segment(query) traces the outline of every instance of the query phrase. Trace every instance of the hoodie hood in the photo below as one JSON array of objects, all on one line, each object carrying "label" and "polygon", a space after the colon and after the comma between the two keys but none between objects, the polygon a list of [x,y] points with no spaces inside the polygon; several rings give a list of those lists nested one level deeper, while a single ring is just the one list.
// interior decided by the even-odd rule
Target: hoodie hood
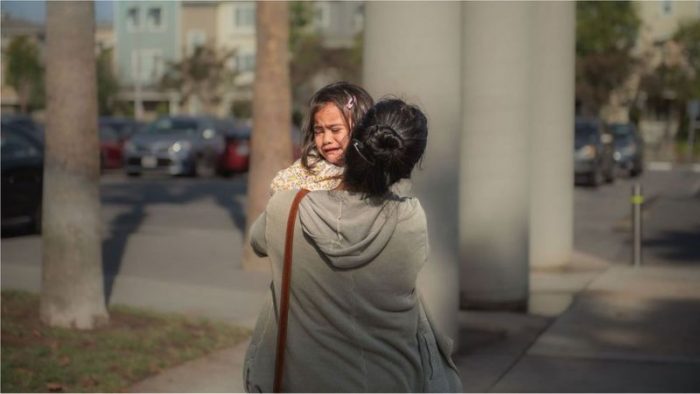
[{"label": "hoodie hood", "polygon": [[[410,192],[410,181],[403,180],[392,187],[392,196],[378,204],[374,204],[355,193],[350,193],[346,191],[316,192],[309,193],[302,201],[299,208],[299,217],[303,232],[310,237],[321,252],[325,255],[332,266],[339,269],[350,269],[360,267],[372,261],[384,248],[391,238],[398,223],[400,214],[406,213],[402,203],[406,201]],[[408,210],[417,209],[417,204],[409,204]]]}]

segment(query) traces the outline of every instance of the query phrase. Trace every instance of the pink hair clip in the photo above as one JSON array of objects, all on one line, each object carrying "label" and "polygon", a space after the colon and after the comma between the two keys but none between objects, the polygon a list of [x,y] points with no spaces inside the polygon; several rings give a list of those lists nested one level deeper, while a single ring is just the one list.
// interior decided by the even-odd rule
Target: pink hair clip
[{"label": "pink hair clip", "polygon": [[348,110],[352,109],[355,103],[355,99],[351,94],[349,99],[347,105],[346,103],[346,107]]}]

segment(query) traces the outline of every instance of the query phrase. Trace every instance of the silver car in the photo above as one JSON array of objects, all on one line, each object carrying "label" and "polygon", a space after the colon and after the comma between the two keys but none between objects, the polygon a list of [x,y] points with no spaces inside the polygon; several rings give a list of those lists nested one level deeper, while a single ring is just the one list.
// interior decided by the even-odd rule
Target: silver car
[{"label": "silver car", "polygon": [[134,134],[127,142],[124,147],[125,172],[131,176],[137,176],[143,173],[166,173],[172,175],[212,176],[216,173],[219,160],[225,148],[225,143],[220,121],[212,117],[178,116],[169,116],[160,118],[153,122],[142,132]]}]

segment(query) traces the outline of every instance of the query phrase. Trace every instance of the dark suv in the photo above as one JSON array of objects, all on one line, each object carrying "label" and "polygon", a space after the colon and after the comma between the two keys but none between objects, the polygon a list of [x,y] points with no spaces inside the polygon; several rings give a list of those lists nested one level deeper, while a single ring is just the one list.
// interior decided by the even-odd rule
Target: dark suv
[{"label": "dark suv", "polygon": [[604,123],[596,118],[577,118],[575,122],[575,147],[574,157],[575,177],[577,182],[582,180],[590,184],[594,187],[600,185],[603,181],[610,182],[614,181],[615,175],[614,150],[613,139],[612,135],[608,132]]}]

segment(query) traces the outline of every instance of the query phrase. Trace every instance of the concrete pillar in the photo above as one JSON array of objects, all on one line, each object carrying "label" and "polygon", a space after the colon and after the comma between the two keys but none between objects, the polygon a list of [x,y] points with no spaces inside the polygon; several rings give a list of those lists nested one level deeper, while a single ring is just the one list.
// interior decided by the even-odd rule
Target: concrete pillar
[{"label": "concrete pillar", "polygon": [[573,245],[573,150],[575,62],[575,2],[538,2],[535,8],[532,102],[533,125],[532,134],[530,244],[530,263],[532,267],[553,267],[565,265],[570,261]]},{"label": "concrete pillar", "polygon": [[532,34],[535,2],[465,2],[464,9],[462,93],[463,101],[463,133],[461,155],[460,209],[461,297],[462,305],[467,307],[526,310],[529,289],[529,226],[530,193],[529,184],[531,121]]},{"label": "concrete pillar", "polygon": [[426,212],[430,237],[431,255],[419,279],[419,287],[440,329],[457,341],[458,284],[458,183],[460,120],[460,102],[461,2],[366,2],[363,85],[376,99],[390,93],[420,106],[429,119],[429,140],[422,167],[413,170],[414,190]]}]

